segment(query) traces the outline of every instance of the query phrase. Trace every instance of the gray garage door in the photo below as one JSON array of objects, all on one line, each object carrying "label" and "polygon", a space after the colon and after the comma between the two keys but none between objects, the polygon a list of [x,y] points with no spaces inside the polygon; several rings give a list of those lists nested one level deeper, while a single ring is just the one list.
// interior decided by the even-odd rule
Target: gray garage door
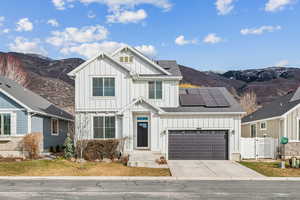
[{"label": "gray garage door", "polygon": [[208,131],[202,130],[173,130],[169,132],[169,160],[228,160],[228,131],[212,130],[206,130]]}]

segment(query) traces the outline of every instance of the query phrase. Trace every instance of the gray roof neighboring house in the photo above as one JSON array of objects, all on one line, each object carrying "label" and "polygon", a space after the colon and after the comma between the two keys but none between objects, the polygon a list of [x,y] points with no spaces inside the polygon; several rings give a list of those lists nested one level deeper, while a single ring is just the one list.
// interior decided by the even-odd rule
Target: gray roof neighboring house
[{"label": "gray roof neighboring house", "polygon": [[262,120],[270,118],[279,117],[283,115],[296,106],[300,103],[300,99],[299,96],[300,92],[300,88],[299,88],[294,92],[290,93],[284,96],[280,97],[274,101],[264,106],[255,112],[247,116],[242,119],[242,123],[246,123],[249,122]]},{"label": "gray roof neighboring house", "polygon": [[176,61],[174,60],[160,60],[156,61],[156,63],[167,71],[173,75],[171,76],[182,76],[180,69]]},{"label": "gray roof neighboring house", "polygon": [[[206,88],[202,88],[188,89],[189,90],[195,90],[199,91],[200,95],[207,95],[207,91],[212,93],[217,92],[221,94],[218,98],[220,98],[220,100],[225,101],[229,104],[225,106],[212,105],[208,106],[204,105],[192,106],[183,106],[182,104],[178,107],[174,108],[168,107],[162,107],[162,109],[166,112],[183,112],[181,113],[189,112],[193,113],[197,112],[202,113],[200,112],[207,113],[244,113],[244,111],[240,105],[233,97],[228,91],[226,88],[220,87],[204,87]],[[187,89],[181,88],[180,91],[181,96],[182,94],[186,95],[186,91]],[[191,95],[191,98],[193,98],[193,95]]]},{"label": "gray roof neighboring house", "polygon": [[29,112],[35,112],[42,115],[46,115],[47,116],[60,118],[68,120],[74,120],[74,116],[65,111],[59,108],[45,99],[31,91],[25,88],[16,82],[2,76],[0,76],[0,90],[1,90],[14,100],[18,102],[16,103],[22,104],[29,109]]}]

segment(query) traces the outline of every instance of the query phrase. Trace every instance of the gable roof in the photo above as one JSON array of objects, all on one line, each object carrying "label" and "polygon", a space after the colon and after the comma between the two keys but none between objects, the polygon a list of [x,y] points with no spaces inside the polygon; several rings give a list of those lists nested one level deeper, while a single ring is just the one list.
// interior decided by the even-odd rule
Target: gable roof
[{"label": "gable roof", "polygon": [[123,109],[118,112],[118,114],[122,114],[123,113],[137,103],[142,102],[150,106],[160,112],[164,112],[163,110],[155,105],[152,104],[146,100],[142,97],[140,97],[134,100],[129,104],[123,108]]},{"label": "gable roof", "polygon": [[274,101],[264,106],[253,113],[247,116],[242,119],[242,123],[246,123],[254,121],[262,120],[277,117],[279,117],[283,115],[292,109],[299,104],[300,104],[300,99],[296,97],[299,93],[299,87],[298,90],[294,92],[288,94],[284,96],[280,97]]},{"label": "gable roof", "polygon": [[116,60],[112,57],[104,52],[102,52],[92,58],[83,63],[74,69],[70,72],[67,74],[70,76],[76,76],[74,75],[86,66],[95,60],[100,57],[103,58],[107,58],[112,61],[119,66],[124,69],[131,74],[137,74],[131,70],[127,67],[118,61]]},{"label": "gable roof", "polygon": [[[161,108],[166,112],[174,113],[178,112],[185,113],[199,113],[203,114],[208,113],[224,113],[224,114],[228,113],[232,114],[233,113],[240,114],[244,113],[244,111],[240,105],[228,91],[226,88],[222,87],[206,87],[202,88],[188,89],[189,90],[197,90],[197,94],[199,91],[199,94],[203,96],[207,95],[207,91],[213,93],[217,91],[220,95],[217,97],[221,99],[219,100],[225,101],[229,104],[225,106],[215,105],[208,105],[210,106],[202,105],[198,104],[200,105],[185,106],[180,103],[180,106],[176,108],[166,107]],[[180,94],[189,96],[193,97],[193,94],[191,94],[187,93],[187,89],[181,88],[180,90]]]},{"label": "gable roof", "polygon": [[74,119],[73,115],[72,115],[65,111],[59,108],[45,99],[33,92],[25,88],[16,82],[9,79],[3,76],[0,76],[0,92],[1,92],[19,104],[30,112],[35,112],[39,114],[63,119],[72,121]]},{"label": "gable roof", "polygon": [[137,55],[145,61],[147,62],[155,68],[163,73],[167,75],[171,75],[171,73],[166,70],[162,67],[157,64],[157,63],[153,61],[143,54],[136,49],[130,46],[126,46],[122,47],[118,49],[113,53],[112,52],[112,56],[114,56],[120,52],[124,50],[129,50]]}]

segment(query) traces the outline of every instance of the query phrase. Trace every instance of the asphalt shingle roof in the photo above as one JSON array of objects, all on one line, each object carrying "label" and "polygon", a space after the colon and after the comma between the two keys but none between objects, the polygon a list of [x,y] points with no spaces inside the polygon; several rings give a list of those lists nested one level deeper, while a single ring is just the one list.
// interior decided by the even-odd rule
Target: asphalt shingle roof
[{"label": "asphalt shingle roof", "polygon": [[295,97],[299,94],[299,87],[296,92],[290,93],[284,96],[280,97],[274,101],[264,106],[255,112],[247,116],[242,119],[242,123],[266,119],[269,118],[277,117],[281,116],[296,106],[300,103],[300,99]]},{"label": "asphalt shingle roof", "polygon": [[159,66],[160,66],[170,73],[171,73],[172,76],[182,76],[181,72],[177,63],[175,60],[160,60],[156,61]]},{"label": "asphalt shingle roof", "polygon": [[74,119],[73,115],[70,114],[59,108],[45,99],[33,92],[25,88],[16,82],[9,79],[3,76],[0,76],[0,88],[5,92],[12,96],[14,98],[28,107],[32,110],[39,113],[51,116],[55,116],[60,118],[64,118],[69,120],[73,120]]}]

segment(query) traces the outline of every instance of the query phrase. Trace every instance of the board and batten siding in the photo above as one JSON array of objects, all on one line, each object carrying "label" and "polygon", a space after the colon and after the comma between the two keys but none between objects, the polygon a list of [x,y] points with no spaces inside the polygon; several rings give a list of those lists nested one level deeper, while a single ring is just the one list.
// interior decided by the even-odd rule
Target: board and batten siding
[{"label": "board and batten siding", "polygon": [[[94,111],[98,110],[115,111],[120,109],[126,105],[130,103],[130,96],[132,81],[128,76],[129,75],[126,71],[116,64],[106,58],[102,59],[97,59],[92,62],[85,67],[77,73],[75,80],[75,103],[76,111]],[[115,77],[115,97],[92,97],[92,77]]]},{"label": "board and batten siding", "polygon": [[171,81],[163,81],[162,99],[149,99],[149,86],[148,81],[133,81],[133,98],[143,97],[149,101],[150,103],[159,107],[178,107],[179,105],[179,97],[178,99],[179,93],[179,81],[175,81],[173,80]]},{"label": "board and batten siding", "polygon": [[121,63],[125,65],[136,73],[141,74],[154,74],[152,75],[162,74],[162,72],[155,68],[147,62],[142,59],[138,56],[133,53],[134,52],[128,51],[124,51],[124,50],[114,55],[114,59],[115,59],[119,61],[121,56],[133,56],[133,62],[131,63]]},{"label": "board and batten siding", "polygon": [[[257,137],[262,137],[266,136],[267,137],[278,138],[282,135],[281,120],[279,119],[272,119],[274,120],[270,120],[258,122],[246,124],[242,124],[242,137],[247,138],[251,137],[251,126],[252,124],[256,124],[256,129]],[[266,122],[266,130],[261,130],[260,127],[260,123],[262,122]]]},{"label": "board and batten siding", "polygon": [[286,119],[286,126],[287,124],[286,133],[288,135],[286,135],[289,139],[291,141],[298,141],[300,140],[299,136],[298,127],[300,125],[298,125],[300,117],[300,107],[299,107],[287,114]]}]

